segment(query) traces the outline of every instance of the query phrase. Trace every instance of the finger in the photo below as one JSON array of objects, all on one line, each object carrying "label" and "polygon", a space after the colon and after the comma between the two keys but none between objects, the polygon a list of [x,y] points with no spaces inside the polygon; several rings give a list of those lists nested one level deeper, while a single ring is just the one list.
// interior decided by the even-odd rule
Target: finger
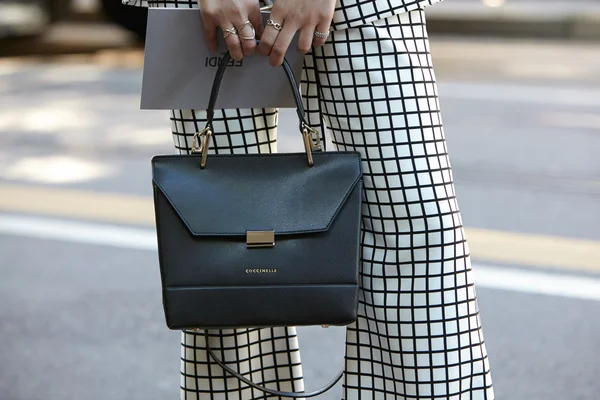
[{"label": "finger", "polygon": [[202,13],[204,35],[206,43],[211,53],[215,53],[217,50],[217,35],[216,37],[217,29],[217,25],[212,18],[206,17]]},{"label": "finger", "polygon": [[[270,56],[272,48],[277,38],[280,33],[274,26],[267,23],[267,24],[261,37],[261,40],[257,50],[260,55],[266,56]],[[278,18],[271,13],[270,21],[283,27],[284,23],[283,18]]]},{"label": "finger", "polygon": [[275,66],[280,66],[283,62],[285,55],[290,44],[297,30],[291,23],[289,26],[284,26],[280,32],[271,50],[270,59],[270,65]]},{"label": "finger", "polygon": [[313,26],[309,26],[303,28],[300,32],[297,47],[297,51],[302,54],[308,53],[311,49],[314,37],[314,33],[317,27]]},{"label": "finger", "polygon": [[244,56],[248,56],[254,53],[256,46],[256,36],[255,29],[253,25],[250,21],[246,21],[239,25],[238,26],[238,37],[241,43]]},{"label": "finger", "polygon": [[[232,58],[237,61],[242,60],[244,55],[243,52],[240,40],[237,33],[227,34],[225,30],[223,32],[225,37],[225,41],[227,45],[229,51]],[[232,23],[227,23],[227,22],[221,25],[222,28],[229,29],[233,27]]]},{"label": "finger", "polygon": [[260,7],[257,3],[256,6],[250,9],[249,12],[249,19],[251,22],[254,28],[256,33],[256,37],[259,38],[261,37],[264,30],[262,15],[260,11]]},{"label": "finger", "polygon": [[314,47],[321,47],[328,40],[330,32],[329,29],[330,29],[331,19],[320,22],[313,33],[313,41],[312,43]]}]

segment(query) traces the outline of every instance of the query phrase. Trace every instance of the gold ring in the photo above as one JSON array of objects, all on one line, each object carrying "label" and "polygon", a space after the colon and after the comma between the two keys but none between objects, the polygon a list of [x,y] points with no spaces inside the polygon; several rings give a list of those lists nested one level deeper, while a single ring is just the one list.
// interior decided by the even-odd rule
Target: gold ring
[{"label": "gold ring", "polygon": [[236,30],[239,32],[241,32],[243,28],[247,25],[249,25],[253,32],[251,36],[243,36],[239,35],[240,38],[246,40],[252,40],[256,38],[256,33],[255,29],[251,23],[250,21],[246,21]]},{"label": "gold ring", "polygon": [[222,28],[222,29],[224,36],[222,37],[226,38],[232,34],[234,35],[238,35],[238,33],[235,27],[231,27],[233,28]]},{"label": "gold ring", "polygon": [[266,22],[267,26],[271,26],[278,31],[281,31],[283,27],[284,26],[280,23],[274,21],[270,19]]}]

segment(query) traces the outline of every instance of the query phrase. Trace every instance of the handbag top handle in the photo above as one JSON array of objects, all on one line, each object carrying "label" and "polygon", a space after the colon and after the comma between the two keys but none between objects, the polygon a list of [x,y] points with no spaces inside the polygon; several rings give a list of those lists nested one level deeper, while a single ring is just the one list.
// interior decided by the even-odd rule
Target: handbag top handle
[{"label": "handbag top handle", "polygon": [[[231,57],[229,51],[225,53],[214,78],[207,110],[207,122],[206,126],[212,129],[212,125],[214,116],[214,111],[221,83],[226,69]],[[309,125],[305,118],[305,112],[298,84],[295,77],[292,69],[285,57],[282,66],[292,90],[292,92],[296,106],[297,113],[300,123],[301,130],[303,126],[309,126]]]},{"label": "handbag top handle", "polygon": [[[214,111],[221,83],[226,69],[231,57],[229,52],[226,52],[221,61],[214,78],[207,110],[207,122],[205,127],[202,131],[195,134],[193,138],[192,149],[192,153],[202,153],[200,167],[205,168],[207,160],[208,149],[213,130]],[[306,120],[304,107],[302,102],[302,98],[296,78],[288,61],[284,58],[282,66],[292,90],[293,97],[296,104],[296,109],[299,120],[299,129],[302,134],[305,149],[307,156],[308,165],[313,167],[313,162],[312,151],[322,151],[322,138],[318,131],[312,128]]]}]

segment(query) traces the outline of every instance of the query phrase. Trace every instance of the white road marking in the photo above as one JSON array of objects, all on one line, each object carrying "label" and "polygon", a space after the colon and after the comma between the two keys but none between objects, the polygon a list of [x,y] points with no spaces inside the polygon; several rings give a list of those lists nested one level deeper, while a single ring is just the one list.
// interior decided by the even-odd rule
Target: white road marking
[{"label": "white road marking", "polygon": [[[156,232],[151,229],[134,228],[121,226],[26,216],[0,214],[0,234],[40,239],[60,240],[69,242],[109,246],[126,249],[157,251]],[[600,301],[600,279],[596,278],[513,268],[475,265],[473,269],[477,287],[481,287],[532,294],[539,294],[569,298]]]},{"label": "white road marking", "polygon": [[486,266],[474,265],[474,279],[478,287],[482,287],[503,290],[526,293],[539,294],[570,298],[600,301],[600,279],[589,277],[549,273],[541,271],[516,269],[515,268]]},{"label": "white road marking", "polygon": [[156,234],[154,230],[84,222],[79,222],[46,218],[0,214],[0,234],[42,239],[60,240],[69,242],[102,245],[128,249],[157,250]]}]

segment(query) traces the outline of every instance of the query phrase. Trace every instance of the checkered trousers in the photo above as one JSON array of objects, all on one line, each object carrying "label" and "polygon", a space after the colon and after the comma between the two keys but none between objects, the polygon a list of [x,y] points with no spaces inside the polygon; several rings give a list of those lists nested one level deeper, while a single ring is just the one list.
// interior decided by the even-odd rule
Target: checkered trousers
[{"label": "checkered trousers", "polygon": [[[362,154],[364,175],[364,201],[362,209],[362,245],[359,319],[346,329],[345,373],[341,397],[346,400],[493,400],[494,396],[466,240],[456,198],[443,128],[423,11],[419,9],[345,30],[334,31],[324,46],[305,56],[302,80],[302,90],[310,124],[317,128],[325,127],[339,150],[357,150]],[[304,388],[299,347],[295,327],[266,329],[210,330],[210,341],[226,362],[252,380],[279,390],[298,391]],[[181,400],[242,400],[274,398],[240,384],[237,379],[229,377],[208,358],[202,333],[182,332]],[[212,153],[267,153],[276,151],[277,109],[229,109],[216,112]],[[189,152],[193,134],[204,127],[207,115],[201,110],[173,110],[171,119],[175,147],[182,153]]]}]

